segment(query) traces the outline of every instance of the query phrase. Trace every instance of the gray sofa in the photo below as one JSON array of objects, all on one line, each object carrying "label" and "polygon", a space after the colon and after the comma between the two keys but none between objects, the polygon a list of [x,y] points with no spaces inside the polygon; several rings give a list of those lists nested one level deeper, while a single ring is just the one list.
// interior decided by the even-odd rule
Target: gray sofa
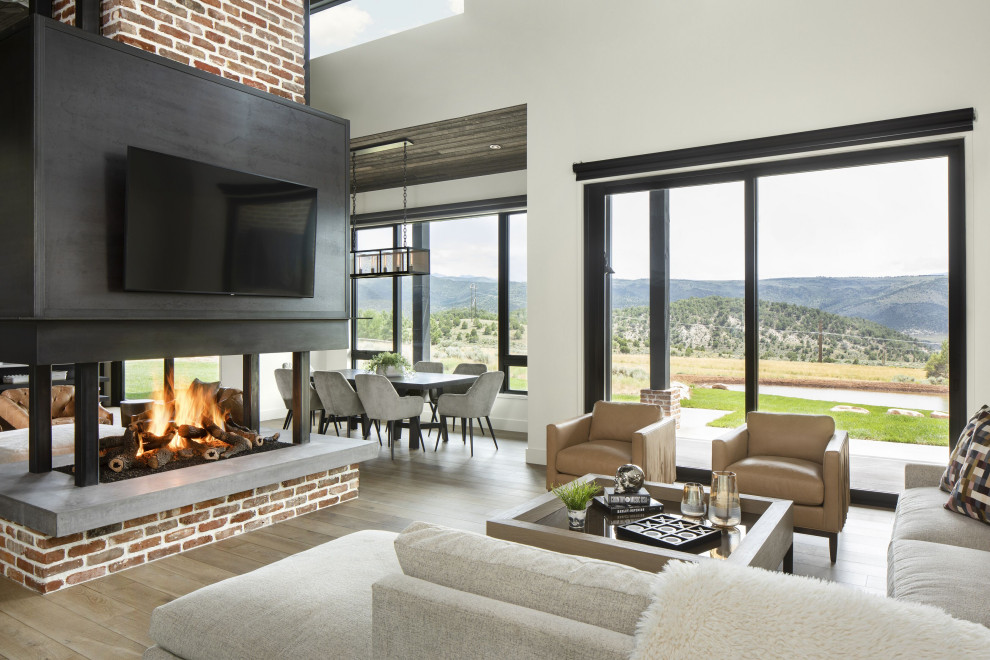
[{"label": "gray sofa", "polygon": [[949,495],[937,487],[945,466],[926,464],[908,464],[905,470],[905,491],[899,497],[891,539],[888,549],[887,594],[892,598],[937,606],[958,618],[975,622],[990,627],[990,578],[985,570],[990,564],[990,526],[944,508]]}]

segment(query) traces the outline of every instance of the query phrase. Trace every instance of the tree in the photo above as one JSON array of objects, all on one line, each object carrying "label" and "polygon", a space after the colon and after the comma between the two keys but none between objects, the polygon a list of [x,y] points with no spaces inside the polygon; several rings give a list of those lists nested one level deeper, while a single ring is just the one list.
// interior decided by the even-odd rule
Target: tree
[{"label": "tree", "polygon": [[926,373],[926,377],[948,377],[948,340],[943,340],[940,351],[931,355],[928,359],[925,367]]}]

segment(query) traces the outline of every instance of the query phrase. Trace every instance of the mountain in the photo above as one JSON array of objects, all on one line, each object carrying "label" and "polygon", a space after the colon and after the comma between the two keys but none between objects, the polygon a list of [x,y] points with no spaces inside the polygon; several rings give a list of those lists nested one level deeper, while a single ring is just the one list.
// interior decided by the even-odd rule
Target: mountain
[{"label": "mountain", "polygon": [[[843,316],[867,319],[916,337],[944,338],[948,331],[948,282],[946,274],[889,277],[809,278],[784,278],[759,280],[760,301],[783,302],[818,309]],[[671,302],[691,298],[720,297],[743,298],[743,281],[689,280],[671,280]],[[649,292],[648,279],[617,280],[613,281],[613,305],[617,308],[648,305]]]},{"label": "mountain", "polygon": [[[842,316],[869,320],[915,337],[943,339],[948,333],[948,283],[946,274],[930,275],[889,277],[811,278],[790,278],[768,279],[759,281],[761,301],[787,303],[821,310]],[[470,308],[472,283],[476,284],[478,309],[497,313],[497,283],[495,279],[476,277],[451,277],[434,275],[430,277],[432,311]],[[743,281],[693,280],[671,280],[671,302],[692,298],[724,297],[741,299],[744,294]],[[392,279],[359,279],[359,306],[363,311],[390,311],[392,303]],[[649,305],[649,281],[645,279],[631,280],[613,279],[612,300],[615,309]],[[526,306],[526,282],[512,282],[510,307],[513,311]],[[408,314],[411,297],[407,294],[403,299]],[[412,286],[405,277],[404,286]]]}]

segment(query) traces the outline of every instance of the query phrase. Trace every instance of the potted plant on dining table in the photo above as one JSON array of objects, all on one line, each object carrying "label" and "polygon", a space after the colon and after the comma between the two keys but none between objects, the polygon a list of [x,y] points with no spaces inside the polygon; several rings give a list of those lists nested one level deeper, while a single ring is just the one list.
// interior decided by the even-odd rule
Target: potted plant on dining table
[{"label": "potted plant on dining table", "polygon": [[372,372],[387,376],[402,376],[408,370],[412,370],[412,365],[401,355],[397,353],[385,352],[376,354],[370,361],[368,361],[365,367],[368,372]]}]

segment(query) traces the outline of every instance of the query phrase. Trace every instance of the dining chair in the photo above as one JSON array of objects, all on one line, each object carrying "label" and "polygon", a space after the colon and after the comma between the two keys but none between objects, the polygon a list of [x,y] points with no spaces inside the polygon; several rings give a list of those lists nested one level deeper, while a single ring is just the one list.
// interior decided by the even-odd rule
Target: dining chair
[{"label": "dining chair", "polygon": [[[348,436],[352,430],[352,423],[355,418],[361,419],[362,434],[365,438],[369,433],[368,423],[369,419],[357,393],[348,382],[344,375],[336,371],[316,371],[313,376],[314,386],[327,412],[327,416],[320,433],[324,433],[332,420],[335,427],[335,432],[339,436],[339,422],[344,420],[347,424]],[[381,445],[380,429],[377,436]]]},{"label": "dining chair", "polygon": [[[474,375],[478,375],[488,372],[487,365],[482,363],[459,363],[453,370],[453,374]],[[444,389],[444,393],[455,394],[466,394],[474,383],[450,386]],[[479,426],[484,436],[484,431],[479,418]],[[452,428],[456,429],[456,422],[452,422]]]},{"label": "dining chair", "polygon": [[[275,379],[278,390],[288,411],[282,429],[288,429],[293,417],[292,375],[294,371],[290,368],[275,369]],[[326,413],[320,398],[312,383],[310,383],[310,406],[311,416],[310,425],[314,426],[316,413],[320,412],[320,419],[318,430],[324,427]]]},{"label": "dining chair", "polygon": [[[483,417],[487,422],[495,448],[498,449],[497,441],[490,420],[491,411],[504,379],[504,373],[500,371],[482,373],[465,394],[456,394],[444,393],[439,397],[438,410],[444,443],[448,440],[446,417],[460,418],[462,439],[464,440],[466,423],[470,430],[471,456],[473,456],[473,420],[478,418],[480,427],[480,421]],[[439,434],[435,450],[439,447],[440,439]]]},{"label": "dining chair", "polygon": [[421,449],[425,450],[419,427],[419,421],[425,402],[423,396],[399,396],[391,382],[386,377],[375,374],[356,374],[355,379],[357,393],[369,418],[387,423],[388,439],[392,459],[394,459],[394,448],[401,435],[401,421],[409,419],[411,435],[414,431],[419,437]]}]

